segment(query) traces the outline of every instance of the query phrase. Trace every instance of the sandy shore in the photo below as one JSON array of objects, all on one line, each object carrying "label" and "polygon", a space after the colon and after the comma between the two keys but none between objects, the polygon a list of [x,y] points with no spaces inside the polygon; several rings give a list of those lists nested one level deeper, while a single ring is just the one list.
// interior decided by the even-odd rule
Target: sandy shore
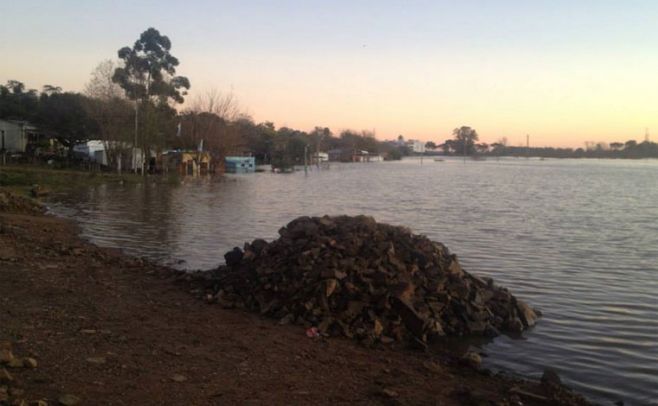
[{"label": "sandy shore", "polygon": [[39,367],[7,369],[15,380],[1,384],[17,398],[33,401],[42,399],[54,405],[62,395],[70,394],[80,399],[80,404],[149,405],[278,404],[413,404],[442,405],[587,404],[581,397],[569,395],[562,388],[498,376],[468,366],[449,354],[378,348],[365,348],[347,339],[308,339],[302,327],[278,325],[273,321],[239,310],[229,310],[206,304],[191,293],[192,286],[182,281],[174,271],[123,255],[119,251],[100,248],[80,241],[76,227],[67,221],[42,214],[21,212],[20,208],[0,212],[0,338],[16,355],[34,357]]}]

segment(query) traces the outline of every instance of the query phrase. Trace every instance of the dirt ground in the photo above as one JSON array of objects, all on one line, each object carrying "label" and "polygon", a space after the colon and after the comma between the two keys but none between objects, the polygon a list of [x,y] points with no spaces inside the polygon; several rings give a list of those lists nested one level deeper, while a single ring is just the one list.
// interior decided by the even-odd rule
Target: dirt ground
[{"label": "dirt ground", "polygon": [[572,396],[550,394],[547,386],[492,375],[452,361],[448,355],[408,350],[363,347],[347,339],[307,338],[303,327],[279,325],[275,322],[240,310],[226,310],[198,299],[173,271],[122,255],[117,251],[95,247],[80,240],[75,226],[63,220],[35,213],[21,214],[0,211],[0,337],[16,356],[28,356],[37,359],[38,367],[8,369],[15,381],[0,384],[14,394],[10,399],[45,400],[50,405],[57,404],[62,395],[71,394],[80,399],[79,404],[100,405],[328,404],[495,405],[560,404],[546,398],[561,398],[564,404],[585,404],[585,400]]}]

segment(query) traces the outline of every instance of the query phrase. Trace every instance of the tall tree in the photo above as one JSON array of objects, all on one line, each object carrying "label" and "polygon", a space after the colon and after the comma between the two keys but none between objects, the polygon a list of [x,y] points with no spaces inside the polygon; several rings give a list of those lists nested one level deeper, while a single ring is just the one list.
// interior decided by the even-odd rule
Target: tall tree
[{"label": "tall tree", "polygon": [[475,151],[475,143],[480,139],[476,131],[470,127],[466,126],[462,126],[453,130],[453,135],[454,137],[452,141],[451,146],[455,153],[459,153],[467,155],[472,155]]},{"label": "tall tree", "polygon": [[78,93],[64,92],[66,93],[51,93],[53,94],[42,93],[40,98],[38,111],[35,118],[35,122],[41,127],[54,133],[59,142],[69,148],[69,152],[71,155],[74,145],[87,141],[97,131],[96,124],[89,116],[85,105],[89,102],[86,97]]},{"label": "tall tree", "polygon": [[[171,40],[154,28],[149,28],[141,34],[139,38],[132,47],[123,47],[118,52],[118,56],[123,62],[123,66],[115,69],[113,80],[123,88],[128,98],[136,102],[136,137],[135,144],[140,145],[148,158],[153,147],[162,146],[167,131],[158,125],[163,121],[153,117],[159,112],[166,111],[163,106],[171,103],[183,103],[190,85],[188,78],[181,76],[176,76],[176,68],[180,62],[170,53],[171,47]],[[143,116],[140,127],[138,119],[140,110]]]},{"label": "tall tree", "polygon": [[87,104],[89,115],[96,121],[98,128],[98,135],[104,146],[108,166],[114,168],[120,173],[123,166],[123,160],[129,157],[130,153],[127,146],[132,137],[134,113],[129,101],[125,98],[123,89],[112,80],[118,64],[110,60],[104,60],[91,72],[91,77],[85,88],[85,93],[89,100]]},{"label": "tall tree", "polygon": [[237,99],[232,92],[228,93],[223,93],[215,89],[211,89],[201,95],[196,96],[185,111],[179,118],[180,132],[180,138],[174,143],[188,149],[196,149],[202,140],[205,149],[211,153],[216,159],[220,160],[229,153],[235,152],[244,148],[243,141],[238,135],[238,127],[234,122],[243,115]]}]

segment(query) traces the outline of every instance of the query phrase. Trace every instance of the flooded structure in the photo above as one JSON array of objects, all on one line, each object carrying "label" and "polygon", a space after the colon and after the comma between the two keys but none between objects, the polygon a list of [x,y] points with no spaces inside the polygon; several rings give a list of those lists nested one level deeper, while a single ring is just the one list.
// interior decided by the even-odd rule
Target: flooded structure
[{"label": "flooded structure", "polygon": [[214,172],[214,168],[211,155],[207,152],[185,151],[170,151],[162,155],[162,165],[165,171],[174,171],[182,175],[203,175]]},{"label": "flooded structure", "polygon": [[329,162],[329,154],[325,152],[315,152],[311,157],[311,164],[315,164],[314,165],[323,163],[328,162]]},{"label": "flooded structure", "polygon": [[225,171],[228,173],[251,173],[255,172],[256,168],[255,157],[231,156],[227,156],[224,161],[225,167]]}]

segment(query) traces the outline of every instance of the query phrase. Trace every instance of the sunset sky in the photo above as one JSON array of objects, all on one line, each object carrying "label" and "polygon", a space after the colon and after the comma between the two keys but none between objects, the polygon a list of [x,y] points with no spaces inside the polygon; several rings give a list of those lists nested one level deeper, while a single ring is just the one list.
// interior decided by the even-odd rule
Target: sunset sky
[{"label": "sunset sky", "polygon": [[66,90],[81,91],[95,65],[105,59],[115,59],[118,48],[133,44],[141,32],[152,26],[172,40],[172,53],[182,61],[178,73],[191,79],[193,96],[211,88],[234,92],[253,119],[308,130],[317,125],[330,127],[335,133],[345,128],[375,130],[379,139],[389,139],[399,135],[442,143],[456,126],[468,125],[478,130],[482,141],[494,142],[505,135],[512,146],[522,144],[529,133],[532,145],[580,147],[587,141],[623,141],[644,138],[645,126],[658,135],[658,1],[557,0],[545,1],[66,1],[0,0],[0,83],[12,78],[25,82],[28,87],[40,89],[44,84],[59,85]]}]

